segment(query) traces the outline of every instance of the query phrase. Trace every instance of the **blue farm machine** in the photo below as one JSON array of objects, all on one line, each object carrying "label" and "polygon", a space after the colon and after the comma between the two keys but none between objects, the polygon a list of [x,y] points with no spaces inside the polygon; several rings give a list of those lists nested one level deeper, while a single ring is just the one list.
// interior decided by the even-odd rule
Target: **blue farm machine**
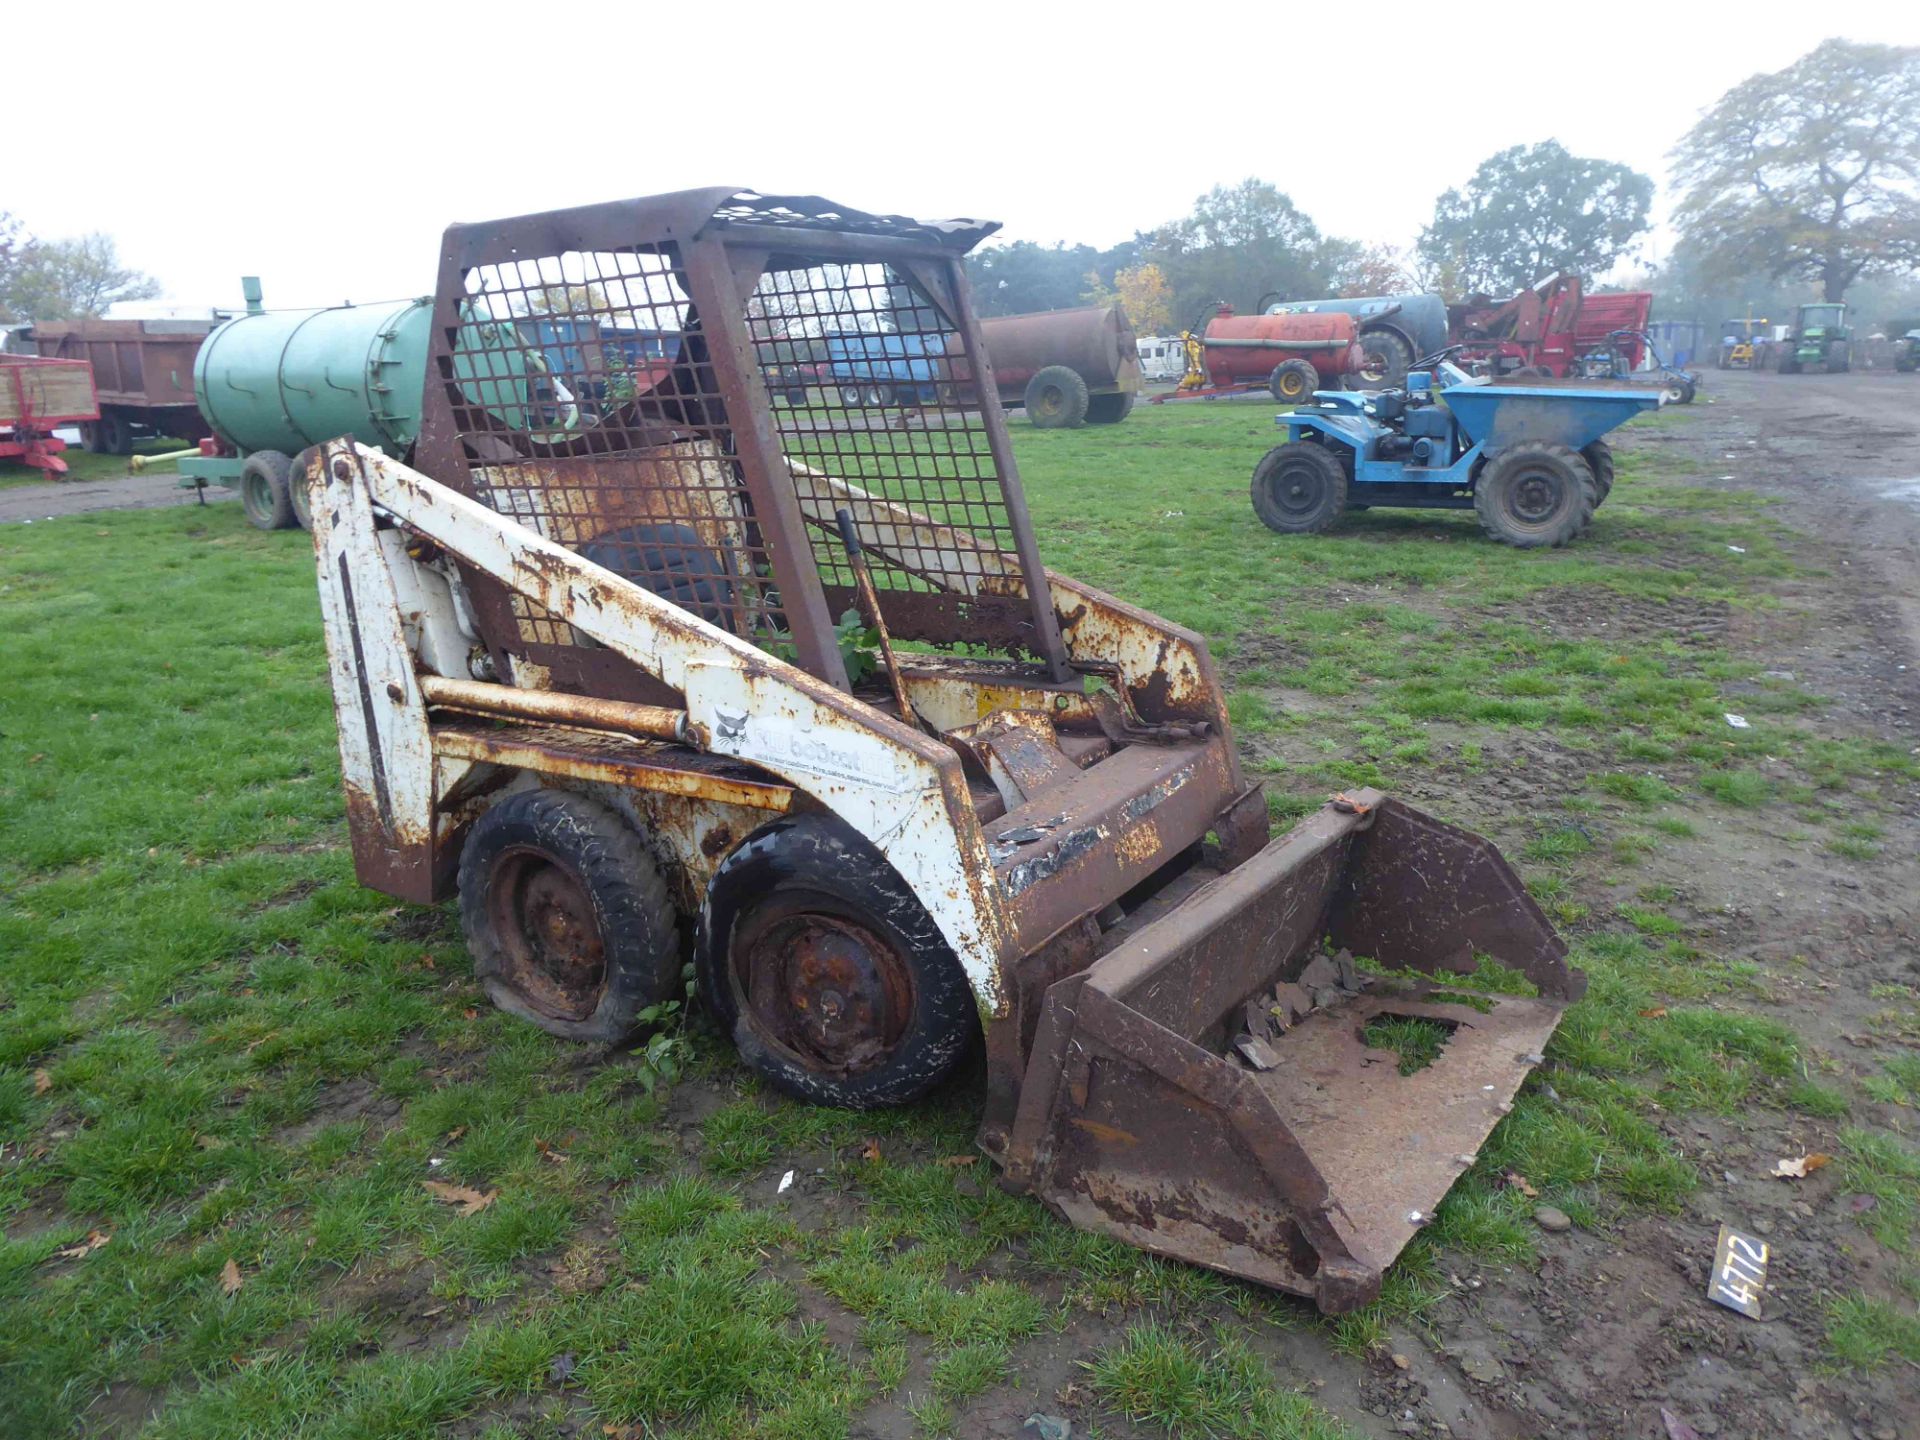
[{"label": "blue farm machine", "polygon": [[1522,549],[1565,545],[1582,533],[1612,487],[1614,464],[1605,435],[1636,414],[1667,403],[1667,392],[1613,381],[1498,380],[1470,375],[1450,361],[1458,346],[1416,362],[1403,388],[1369,392],[1316,391],[1312,403],[1276,417],[1288,440],[1266,454],[1253,471],[1252,506],[1265,525],[1281,534],[1317,533],[1332,527],[1347,510],[1386,507],[1473,509],[1489,536]]}]

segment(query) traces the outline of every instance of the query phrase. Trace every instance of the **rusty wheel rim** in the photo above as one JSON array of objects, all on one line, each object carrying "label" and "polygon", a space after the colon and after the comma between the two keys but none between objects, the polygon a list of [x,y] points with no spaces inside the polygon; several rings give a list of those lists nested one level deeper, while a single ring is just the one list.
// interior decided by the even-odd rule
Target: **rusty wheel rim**
[{"label": "rusty wheel rim", "polygon": [[534,1009],[555,1019],[577,1021],[589,1018],[601,1003],[606,983],[606,943],[590,893],[581,877],[550,853],[530,847],[508,850],[498,858],[488,893],[489,921],[503,953],[502,978]]},{"label": "rusty wheel rim", "polygon": [[1554,477],[1540,471],[1529,471],[1516,478],[1509,491],[1507,509],[1513,519],[1523,525],[1537,528],[1545,525],[1554,519],[1561,507],[1561,488]]},{"label": "rusty wheel rim", "polygon": [[809,1069],[842,1074],[866,1071],[882,1063],[903,1039],[916,1002],[912,967],[898,948],[871,927],[843,913],[825,895],[777,899],[742,921],[731,944],[732,981],[743,1012],[763,1040],[802,1061]]},{"label": "rusty wheel rim", "polygon": [[1039,414],[1048,418],[1055,418],[1063,414],[1066,408],[1064,391],[1056,386],[1048,386],[1043,388],[1038,397],[1037,409]]}]

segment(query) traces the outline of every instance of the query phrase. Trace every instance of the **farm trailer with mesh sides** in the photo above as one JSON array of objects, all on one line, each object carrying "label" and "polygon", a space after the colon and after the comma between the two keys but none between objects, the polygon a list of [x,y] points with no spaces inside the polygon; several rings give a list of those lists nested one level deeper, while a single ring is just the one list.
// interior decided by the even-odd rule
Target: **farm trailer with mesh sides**
[{"label": "farm trailer with mesh sides", "polygon": [[[1377,1296],[1383,1272],[1472,1160],[1583,983],[1550,925],[1493,846],[1373,790],[1341,796],[1276,840],[1260,788],[1242,773],[1218,676],[1200,636],[1042,566],[961,261],[993,225],[869,214],[823,200],[718,188],[450,228],[438,273],[421,432],[410,465],[342,437],[305,467],[354,861],[364,883],[422,904],[456,897],[478,973],[494,1002],[560,1036],[612,1042],[681,990],[685,963],[744,1063],[791,1096],[850,1107],[912,1101],[981,1047],[986,1088],[978,1142],[1009,1184],[1090,1230],[1350,1309]],[[862,330],[938,335],[937,403],[912,426],[875,427],[828,395],[775,404],[752,334],[755,314],[863,314]],[[488,342],[482,323],[523,313],[532,295],[565,295],[587,320],[673,336],[671,367],[636,373],[611,348],[582,352],[577,373],[555,374]],[[1404,1076],[1367,1027],[1394,1016],[1444,1032],[1438,1060]],[[1530,995],[1460,993],[1488,957],[1526,976]],[[848,643],[851,609],[879,640]]]}]

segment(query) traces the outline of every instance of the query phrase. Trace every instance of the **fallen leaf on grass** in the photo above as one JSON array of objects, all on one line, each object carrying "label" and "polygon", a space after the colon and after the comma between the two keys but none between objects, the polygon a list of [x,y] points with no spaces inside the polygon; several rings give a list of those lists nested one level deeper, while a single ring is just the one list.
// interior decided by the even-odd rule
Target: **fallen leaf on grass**
[{"label": "fallen leaf on grass", "polygon": [[458,1140],[467,1132],[468,1128],[465,1124],[455,1127],[444,1135],[445,1142],[450,1144]]},{"label": "fallen leaf on grass", "polygon": [[422,1184],[438,1199],[447,1204],[457,1206],[462,1216],[470,1216],[490,1206],[497,1198],[497,1189],[482,1193],[470,1187],[446,1182],[426,1181]]},{"label": "fallen leaf on grass", "polygon": [[236,1261],[229,1257],[221,1272],[221,1286],[224,1294],[231,1296],[235,1294],[242,1288],[244,1281]]},{"label": "fallen leaf on grass", "polygon": [[536,1150],[546,1159],[557,1164],[565,1164],[569,1157],[557,1149],[549,1142],[543,1139],[535,1138]]},{"label": "fallen leaf on grass", "polygon": [[1775,1178],[1803,1178],[1830,1163],[1832,1157],[1824,1153],[1814,1153],[1791,1159],[1784,1158],[1777,1161],[1770,1173]]},{"label": "fallen leaf on grass", "polygon": [[73,1245],[60,1249],[57,1253],[60,1258],[72,1259],[81,1258],[109,1243],[112,1233],[96,1229],[89,1232],[85,1239]]},{"label": "fallen leaf on grass", "polygon": [[1510,1170],[1504,1173],[1503,1178],[1506,1185],[1517,1190],[1528,1198],[1538,1198],[1539,1191],[1523,1176],[1514,1171]]},{"label": "fallen leaf on grass", "polygon": [[554,1357],[549,1368],[549,1382],[556,1385],[564,1384],[572,1375],[577,1366],[576,1356],[570,1351]]},{"label": "fallen leaf on grass", "polygon": [[869,1138],[863,1143],[860,1153],[860,1157],[864,1162],[877,1163],[882,1159],[882,1151],[877,1139]]},{"label": "fallen leaf on grass", "polygon": [[1665,1006],[1656,1006],[1639,1011],[1640,1018],[1665,1018],[1669,1012]]},{"label": "fallen leaf on grass", "polygon": [[45,1068],[34,1070],[32,1078],[34,1096],[40,1096],[46,1094],[53,1086],[53,1081],[49,1072]]},{"label": "fallen leaf on grass", "polygon": [[936,1159],[933,1163],[943,1168],[955,1168],[972,1165],[978,1157],[973,1155],[959,1155]]},{"label": "fallen leaf on grass", "polygon": [[462,1011],[463,1018],[470,1021],[476,1019],[479,1012],[476,1007],[467,1007]]},{"label": "fallen leaf on grass", "polygon": [[217,1136],[206,1134],[196,1134],[195,1143],[198,1148],[211,1152],[226,1148],[228,1142]]}]

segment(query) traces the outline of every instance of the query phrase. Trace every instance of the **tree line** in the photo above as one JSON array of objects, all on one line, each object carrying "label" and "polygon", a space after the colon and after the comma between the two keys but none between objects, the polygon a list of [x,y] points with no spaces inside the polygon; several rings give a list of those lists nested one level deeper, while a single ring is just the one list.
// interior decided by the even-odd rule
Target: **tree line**
[{"label": "tree line", "polygon": [[16,323],[101,317],[117,302],[155,299],[162,291],[155,279],[121,264],[113,237],[97,232],[74,238],[46,240],[35,238],[10,213],[0,212],[0,322]]},{"label": "tree line", "polygon": [[[968,259],[975,300],[983,314],[1012,314],[1120,299],[1140,334],[1190,326],[1220,300],[1245,313],[1268,297],[1303,299],[1430,290],[1448,299],[1510,295],[1560,270],[1596,277],[1633,256],[1649,230],[1655,182],[1626,164],[1575,155],[1549,140],[1505,149],[1483,161],[1466,184],[1437,196],[1432,217],[1406,250],[1327,235],[1277,187],[1256,177],[1200,195],[1188,216],[1143,230],[1113,248],[1020,242],[984,248]],[[1670,258],[1630,283],[1655,290],[1664,316],[1718,321],[1755,299],[1784,311],[1798,299],[1842,300],[1855,286],[1878,307],[1920,306],[1920,49],[1834,39],[1782,70],[1749,78],[1710,107],[1672,151],[1679,240]]]}]

